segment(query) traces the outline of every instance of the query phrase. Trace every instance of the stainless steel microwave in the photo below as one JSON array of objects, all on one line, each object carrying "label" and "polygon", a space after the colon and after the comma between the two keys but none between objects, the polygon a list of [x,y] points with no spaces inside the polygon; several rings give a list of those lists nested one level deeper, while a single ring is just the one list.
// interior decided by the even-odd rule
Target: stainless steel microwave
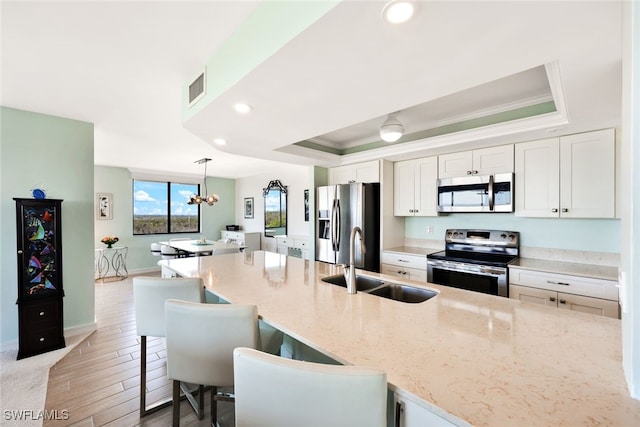
[{"label": "stainless steel microwave", "polygon": [[438,212],[514,212],[514,173],[503,173],[492,175],[476,175],[442,179],[438,179]]}]

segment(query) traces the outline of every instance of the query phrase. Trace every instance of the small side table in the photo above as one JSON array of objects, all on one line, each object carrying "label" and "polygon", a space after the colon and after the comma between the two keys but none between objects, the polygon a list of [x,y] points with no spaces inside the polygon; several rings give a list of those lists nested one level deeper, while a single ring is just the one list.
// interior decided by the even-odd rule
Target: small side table
[{"label": "small side table", "polygon": [[125,280],[128,276],[128,271],[126,265],[126,260],[128,252],[128,247],[124,246],[115,246],[111,248],[95,248],[95,266],[96,280],[102,280],[104,283],[104,278],[111,277],[117,280]]}]

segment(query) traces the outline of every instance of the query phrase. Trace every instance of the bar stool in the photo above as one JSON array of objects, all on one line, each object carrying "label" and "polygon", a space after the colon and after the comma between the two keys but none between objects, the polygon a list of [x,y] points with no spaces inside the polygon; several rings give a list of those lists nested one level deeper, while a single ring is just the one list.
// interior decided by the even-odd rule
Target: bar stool
[{"label": "bar stool", "polygon": [[164,304],[166,300],[172,298],[195,302],[204,302],[204,286],[201,278],[163,278],[139,276],[133,278],[134,303],[137,333],[141,338],[140,385],[140,418],[145,416],[171,404],[171,400],[162,401],[147,407],[146,402],[146,372],[147,336],[160,337],[165,337],[165,323]]},{"label": "bar stool", "polygon": [[387,382],[385,372],[378,369],[356,366],[339,366],[300,361],[282,358],[248,348],[236,348],[234,352],[235,402],[235,415],[236,427],[270,427],[303,426],[308,427],[341,426],[384,427],[387,423],[386,411],[387,405]]},{"label": "bar stool", "polygon": [[211,425],[215,427],[217,420],[217,400],[232,400],[232,397],[218,396],[218,387],[234,386],[233,351],[236,347],[245,347],[256,348],[258,344],[258,320],[257,307],[253,305],[229,304],[204,304],[174,300],[167,300],[165,304],[167,361],[167,376],[173,383],[173,427],[179,426],[180,418],[180,382],[203,384],[211,387]]},{"label": "bar stool", "polygon": [[150,250],[153,256],[161,256],[161,247],[163,246],[158,243],[151,243],[150,246]]}]

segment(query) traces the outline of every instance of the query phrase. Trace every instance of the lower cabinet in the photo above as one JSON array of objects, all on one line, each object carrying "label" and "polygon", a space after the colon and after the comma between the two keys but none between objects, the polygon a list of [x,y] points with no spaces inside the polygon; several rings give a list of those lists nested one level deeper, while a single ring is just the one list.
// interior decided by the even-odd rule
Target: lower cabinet
[{"label": "lower cabinet", "polygon": [[282,255],[291,256],[306,259],[310,259],[311,255],[309,238],[299,237],[279,236],[275,236],[277,252]]},{"label": "lower cabinet", "polygon": [[381,273],[396,276],[402,279],[421,281],[426,282],[427,278],[426,265],[426,257],[424,256],[406,254],[402,254],[395,252],[391,252],[383,251],[382,258]]},{"label": "lower cabinet", "polygon": [[616,286],[617,282],[608,280],[553,273],[516,268],[510,268],[509,291],[510,298],[533,303],[608,317],[619,318],[618,292]]},{"label": "lower cabinet", "polygon": [[455,425],[409,399],[396,392],[394,395],[393,409],[389,411],[393,414],[393,427],[418,427],[431,426],[446,427]]},{"label": "lower cabinet", "polygon": [[43,298],[43,299],[19,303],[18,307],[19,317],[19,346],[18,359],[35,355],[65,347],[65,342],[63,328],[63,303],[62,298]]}]

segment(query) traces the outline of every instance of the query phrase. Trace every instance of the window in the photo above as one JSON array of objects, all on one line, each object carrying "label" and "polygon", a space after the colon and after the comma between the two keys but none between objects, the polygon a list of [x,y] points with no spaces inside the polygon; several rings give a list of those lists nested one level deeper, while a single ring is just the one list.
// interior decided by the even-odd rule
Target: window
[{"label": "window", "polygon": [[199,194],[199,184],[186,184],[170,182],[142,181],[133,179],[133,235],[156,234],[189,233],[200,233],[200,211],[198,205],[187,205],[188,198],[195,194]]}]

